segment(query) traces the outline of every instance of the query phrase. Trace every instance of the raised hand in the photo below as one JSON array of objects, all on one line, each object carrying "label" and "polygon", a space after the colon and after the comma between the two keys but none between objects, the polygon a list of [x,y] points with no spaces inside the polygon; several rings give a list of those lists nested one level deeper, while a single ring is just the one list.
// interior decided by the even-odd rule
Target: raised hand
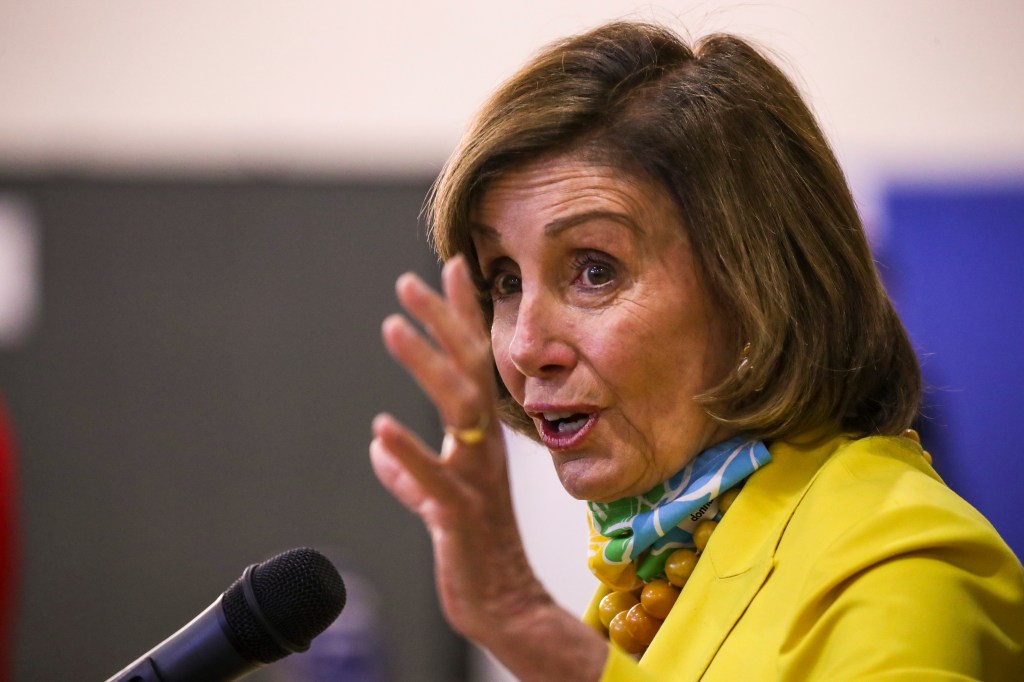
[{"label": "raised hand", "polygon": [[411,374],[436,407],[447,432],[439,454],[390,415],[382,414],[374,420],[371,460],[378,478],[393,495],[423,520],[433,540],[438,584],[442,606],[453,627],[472,639],[493,630],[492,617],[506,617],[529,604],[529,597],[547,599],[527,564],[513,514],[506,467],[504,442],[494,411],[496,390],[488,336],[465,259],[458,257],[449,262],[442,273],[443,297],[413,274],[402,275],[395,288],[400,302],[431,338],[427,338],[403,315],[391,315],[383,324],[383,339],[388,350]]},{"label": "raised hand", "polygon": [[495,414],[496,389],[489,339],[464,257],[448,261],[442,273],[443,296],[412,274],[400,276],[395,288],[401,305],[426,330],[423,334],[406,318],[398,314],[385,319],[382,332],[387,349],[411,374],[436,407],[447,432],[439,453],[390,415],[381,413],[374,421],[370,452],[373,469],[384,486],[402,503],[421,518],[432,539],[438,590],[442,609],[453,628],[488,649],[521,679],[593,680],[599,677],[608,648],[598,635],[555,604],[529,567],[515,521],[509,487],[504,439]]}]

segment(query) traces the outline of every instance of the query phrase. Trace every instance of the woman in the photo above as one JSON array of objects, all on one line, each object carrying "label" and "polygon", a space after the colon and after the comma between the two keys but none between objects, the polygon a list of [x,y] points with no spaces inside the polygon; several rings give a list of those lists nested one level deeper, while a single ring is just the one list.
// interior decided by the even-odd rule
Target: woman
[{"label": "woman", "polygon": [[[917,410],[920,381],[915,355],[879,281],[844,177],[813,117],[786,76],[741,39],[716,35],[691,48],[657,25],[615,23],[550,46],[505,84],[483,108],[437,182],[430,206],[433,245],[445,262],[440,295],[411,274],[397,281],[398,299],[427,335],[399,315],[384,321],[384,342],[436,405],[447,431],[439,455],[389,415],[376,418],[370,459],[382,484],[422,519],[432,537],[440,601],[451,626],[489,650],[522,680],[904,678],[909,671],[937,678],[1021,679],[1024,674],[1024,578],[1020,564],[987,522],[941,483],[908,428]],[[582,623],[556,605],[530,570],[513,517],[499,420],[545,444],[568,494],[589,502],[592,531],[590,564],[602,586]]]}]

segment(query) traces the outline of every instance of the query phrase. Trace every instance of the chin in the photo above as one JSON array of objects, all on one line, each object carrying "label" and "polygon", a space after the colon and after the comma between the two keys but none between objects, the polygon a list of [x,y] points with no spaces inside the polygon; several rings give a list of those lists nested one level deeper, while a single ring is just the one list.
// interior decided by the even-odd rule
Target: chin
[{"label": "chin", "polygon": [[577,458],[559,462],[559,456],[554,455],[556,470],[562,486],[570,496],[576,499],[591,502],[611,502],[635,494],[622,487],[622,473],[612,469],[611,471],[586,457]]}]

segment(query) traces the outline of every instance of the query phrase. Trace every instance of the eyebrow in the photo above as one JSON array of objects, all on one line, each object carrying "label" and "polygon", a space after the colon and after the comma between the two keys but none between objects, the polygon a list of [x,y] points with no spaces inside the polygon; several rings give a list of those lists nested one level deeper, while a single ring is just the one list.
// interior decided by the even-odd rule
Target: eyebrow
[{"label": "eyebrow", "polygon": [[636,234],[641,236],[642,230],[629,215],[619,212],[604,210],[593,210],[557,219],[545,225],[544,230],[546,236],[554,236],[578,225],[595,220],[609,220],[620,224]]},{"label": "eyebrow", "polygon": [[[559,218],[548,223],[544,227],[545,236],[552,237],[581,224],[596,220],[607,220],[618,223],[637,235],[642,235],[643,231],[632,219],[629,215],[619,212],[603,210],[594,210]],[[471,223],[470,228],[471,232],[478,235],[482,238],[491,241],[500,241],[500,236],[497,230],[487,225],[480,223]]]},{"label": "eyebrow", "polygon": [[469,226],[471,235],[477,235],[486,240],[495,242],[500,241],[498,232],[493,228],[485,224],[473,222]]}]

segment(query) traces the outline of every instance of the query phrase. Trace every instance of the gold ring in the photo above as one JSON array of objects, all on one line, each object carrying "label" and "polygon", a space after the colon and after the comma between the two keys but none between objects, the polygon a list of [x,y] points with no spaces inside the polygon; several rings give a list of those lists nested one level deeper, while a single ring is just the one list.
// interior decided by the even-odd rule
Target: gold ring
[{"label": "gold ring", "polygon": [[489,424],[489,417],[487,413],[484,413],[476,426],[463,429],[451,426],[446,426],[444,430],[447,435],[451,436],[461,443],[467,445],[474,445],[480,443],[486,437]]}]

